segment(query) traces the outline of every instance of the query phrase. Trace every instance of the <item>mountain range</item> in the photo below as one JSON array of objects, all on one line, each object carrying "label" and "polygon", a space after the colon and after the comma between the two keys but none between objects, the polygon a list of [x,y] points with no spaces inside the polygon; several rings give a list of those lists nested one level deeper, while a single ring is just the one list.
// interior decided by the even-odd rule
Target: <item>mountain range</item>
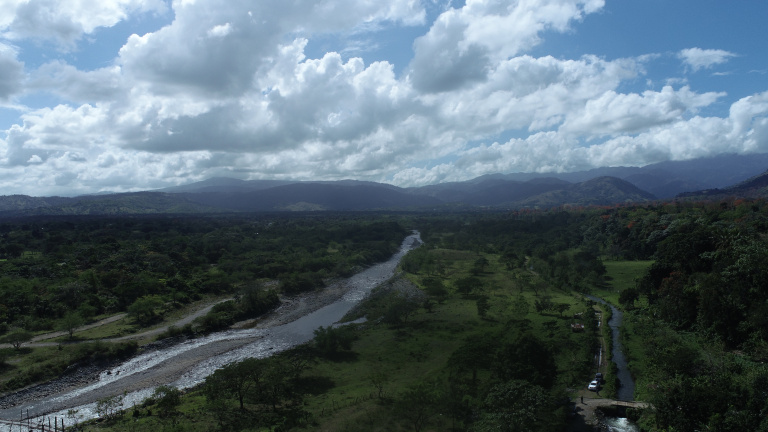
[{"label": "mountain range", "polygon": [[747,156],[725,155],[711,158],[654,164],[643,167],[611,167],[571,173],[522,173],[486,175],[468,181],[444,183],[420,187],[402,188],[382,183],[348,180],[325,182],[297,182],[277,180],[241,180],[230,178],[213,178],[194,183],[152,191],[93,195],[74,197],[31,197],[22,195],[0,196],[0,216],[115,214],[255,212],[298,211],[443,210],[480,208],[503,209],[528,208],[548,208],[564,205],[577,206],[648,202],[656,200],[683,199],[713,199],[731,196],[768,196],[768,153]]}]

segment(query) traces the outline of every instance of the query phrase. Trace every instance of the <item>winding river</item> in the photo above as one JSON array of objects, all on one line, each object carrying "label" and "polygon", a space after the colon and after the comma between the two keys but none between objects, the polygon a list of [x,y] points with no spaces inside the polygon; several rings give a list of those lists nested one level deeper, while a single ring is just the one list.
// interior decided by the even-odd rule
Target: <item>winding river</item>
[{"label": "winding river", "polygon": [[[231,330],[187,341],[169,348],[140,355],[110,370],[102,372],[98,380],[84,387],[42,399],[24,406],[0,411],[0,419],[19,420],[21,409],[32,417],[31,423],[35,424],[51,417],[66,418],[67,425],[97,417],[96,401],[105,398],[123,395],[123,409],[139,404],[151,394],[157,386],[167,384],[183,389],[192,387],[201,383],[218,368],[231,362],[251,357],[263,358],[308,341],[313,337],[314,330],[321,326],[329,326],[337,322],[376,286],[392,277],[401,259],[407,252],[420,244],[420,234],[415,232],[404,239],[398,252],[387,261],[373,266],[339,283],[348,287],[342,298],[335,302],[284,325],[263,329]],[[0,424],[0,430],[11,430],[6,426]]]}]

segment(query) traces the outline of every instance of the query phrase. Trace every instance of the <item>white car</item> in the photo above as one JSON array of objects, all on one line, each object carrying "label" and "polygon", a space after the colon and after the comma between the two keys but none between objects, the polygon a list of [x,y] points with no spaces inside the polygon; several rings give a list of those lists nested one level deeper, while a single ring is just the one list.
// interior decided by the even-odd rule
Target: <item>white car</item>
[{"label": "white car", "polygon": [[596,391],[599,390],[600,385],[599,381],[595,380],[592,380],[588,386],[588,390],[592,391]]}]

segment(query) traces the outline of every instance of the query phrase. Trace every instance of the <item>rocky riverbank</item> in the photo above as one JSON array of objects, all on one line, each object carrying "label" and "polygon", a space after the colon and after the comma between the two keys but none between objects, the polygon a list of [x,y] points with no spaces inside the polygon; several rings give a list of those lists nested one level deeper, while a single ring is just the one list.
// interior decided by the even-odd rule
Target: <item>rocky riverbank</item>
[{"label": "rocky riverbank", "polygon": [[[324,289],[295,296],[281,298],[281,305],[259,318],[238,323],[232,327],[241,329],[250,328],[266,329],[286,324],[315,311],[340,299],[352,287],[342,281],[331,285]],[[103,362],[98,364],[74,365],[59,378],[4,395],[0,396],[0,409],[8,409],[33,402],[48,397],[82,387],[97,381],[102,373],[106,373],[122,362]],[[180,336],[157,341],[143,346],[138,354],[147,354],[152,352],[166,349],[188,340],[188,337]],[[165,372],[161,372],[161,376],[155,376],[151,382],[168,382],[180,372],[177,367]],[[140,380],[129,388],[141,387],[146,384],[146,380]],[[237,341],[234,345],[240,345],[250,341]],[[225,349],[232,348],[229,343]],[[221,352],[218,348],[215,353]]]},{"label": "rocky riverbank", "polygon": [[78,408],[83,419],[97,416],[93,402],[107,398],[124,395],[126,405],[140,403],[158,385],[169,384],[184,388],[194,386],[219,367],[247,356],[260,357],[311,340],[313,329],[334,324],[370,290],[391,278],[400,259],[406,251],[418,245],[416,234],[406,239],[399,253],[386,262],[372,266],[349,278],[332,283],[325,289],[293,297],[285,297],[278,308],[256,320],[240,323],[235,329],[191,339],[178,339],[161,341],[165,346],[145,349],[129,361],[109,366],[102,365],[96,370],[80,370],[54,381],[0,398],[5,401],[0,407],[0,418],[12,419],[18,417],[18,409],[28,409],[32,417],[56,413],[64,416],[69,409]]}]

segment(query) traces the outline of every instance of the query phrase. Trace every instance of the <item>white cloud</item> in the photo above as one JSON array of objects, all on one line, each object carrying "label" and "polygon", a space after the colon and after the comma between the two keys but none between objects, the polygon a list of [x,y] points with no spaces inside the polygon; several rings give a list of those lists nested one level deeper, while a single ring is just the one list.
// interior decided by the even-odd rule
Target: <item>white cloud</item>
[{"label": "white cloud", "polygon": [[642,94],[619,94],[611,90],[596,98],[587,101],[583,108],[568,114],[567,118],[559,130],[591,138],[607,135],[631,134],[643,131],[656,126],[682,119],[685,113],[694,113],[700,108],[711,104],[724,94],[718,93],[695,94],[687,86],[677,91],[673,90],[671,86],[665,86],[661,92],[646,91]]},{"label": "white cloud", "polygon": [[457,181],[466,180],[488,173],[503,172],[564,172],[590,169],[605,166],[641,166],[666,160],[683,160],[727,153],[757,153],[768,152],[768,91],[742,99],[731,105],[731,116],[726,118],[697,116],[649,127],[643,132],[633,136],[623,135],[602,141],[586,144],[565,133],[554,131],[536,133],[526,138],[512,139],[504,143],[495,143],[476,147],[463,151],[455,163],[439,165],[432,168],[408,168],[395,173],[393,182],[404,186],[425,185],[436,179],[443,181]]},{"label": "white cloud", "polygon": [[[732,104],[729,117],[699,117],[700,112],[724,98],[721,92],[698,93],[684,82],[645,92],[646,65],[658,59],[657,55],[612,59],[589,55],[574,59],[527,55],[548,31],[567,32],[573,23],[603,8],[603,0],[492,1],[468,0],[463,8],[444,10],[421,38],[414,43],[415,57],[402,76],[389,61],[370,62],[331,51],[307,59],[307,45],[318,35],[373,37],[385,27],[424,24],[424,7],[415,0],[232,1],[178,0],[173,2],[174,21],[154,32],[130,37],[111,66],[84,71],[55,59],[26,74],[14,48],[0,44],[0,84],[0,99],[14,99],[19,93],[52,95],[65,102],[50,108],[30,110],[0,140],[0,183],[29,194],[144,189],[236,173],[243,178],[315,179],[357,178],[411,185],[466,179],[488,173],[519,171],[565,171],[607,165],[634,165],[727,152],[768,151],[768,94],[757,94]],[[105,2],[105,14],[84,13],[71,36],[57,30],[46,37],[72,42],[95,28],[147,8],[155,3],[136,1]],[[690,68],[706,68],[718,63],[711,50],[686,57]],[[19,29],[18,20],[0,12],[0,27],[6,34]],[[30,0],[38,9],[63,5],[52,0]],[[10,178],[23,173],[24,183]],[[14,10],[30,5],[14,2]],[[75,3],[82,10],[85,0]]]},{"label": "white cloud", "polygon": [[186,2],[174,4],[176,17],[173,23],[153,33],[142,36],[133,35],[120,51],[119,62],[128,76],[146,83],[154,93],[196,92],[206,96],[226,97],[239,94],[253,87],[255,77],[266,72],[280,53],[279,48],[293,37],[289,35],[350,31],[362,23],[386,20],[408,24],[423,21],[424,11],[414,0],[399,0],[388,2],[349,0],[337,1],[254,2],[246,0],[231,0],[224,6],[221,2],[212,0],[199,0],[192,3]]},{"label": "white cloud", "polygon": [[0,14],[0,33],[3,37],[14,40],[26,39],[51,40],[63,48],[72,49],[83,34],[90,34],[100,27],[111,27],[133,14],[150,12],[161,13],[167,9],[163,0],[12,0],[4,5]]},{"label": "white cloud", "polygon": [[715,49],[703,49],[695,47],[694,48],[684,49],[679,52],[678,57],[695,72],[701,69],[707,69],[719,64],[726,63],[731,57],[735,57],[736,54],[723,50]]},{"label": "white cloud", "polygon": [[411,64],[411,78],[416,88],[428,92],[450,91],[484,80],[496,63],[528,50],[540,42],[540,34],[547,30],[566,31],[572,21],[581,19],[586,14],[595,12],[603,6],[604,0],[524,0],[513,2],[501,0],[470,0],[460,9],[450,9],[440,15],[427,33],[414,42],[415,56]]},{"label": "white cloud", "polygon": [[232,30],[232,26],[228,23],[221,25],[217,25],[210,29],[207,33],[209,37],[224,37],[228,35]]},{"label": "white cloud", "polygon": [[17,59],[17,51],[12,47],[6,44],[0,43],[0,102],[7,100],[21,89],[24,78],[24,64]]}]

